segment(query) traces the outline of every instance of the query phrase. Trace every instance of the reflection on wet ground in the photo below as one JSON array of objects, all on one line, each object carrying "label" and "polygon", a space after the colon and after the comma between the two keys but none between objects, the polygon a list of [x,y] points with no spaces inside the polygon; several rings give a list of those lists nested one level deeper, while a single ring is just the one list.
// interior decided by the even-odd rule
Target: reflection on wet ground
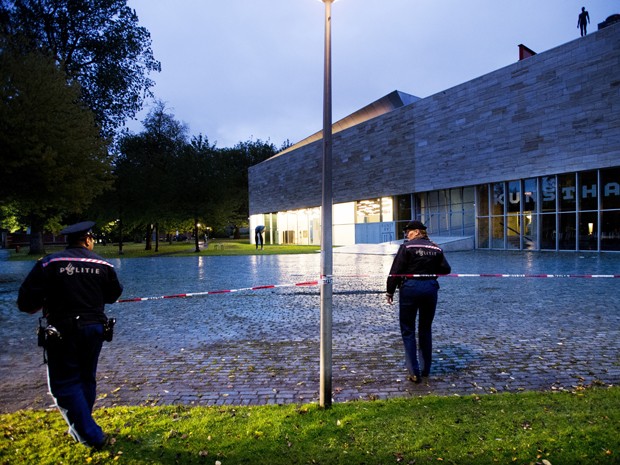
[{"label": "reflection on wet ground", "polygon": [[[384,303],[384,285],[393,257],[376,255],[334,254],[333,347],[334,402],[428,394],[460,394],[528,390],[568,389],[591,383],[616,384],[620,383],[620,279],[608,278],[442,278],[439,305],[434,327],[434,362],[431,379],[417,386],[406,381],[396,307]],[[306,255],[134,259],[112,260],[126,289],[122,298],[149,297],[221,290],[233,290],[276,284],[284,287],[194,297],[119,303],[107,307],[107,312],[118,319],[114,342],[104,345],[99,370],[99,406],[169,404],[261,404],[317,401],[319,388],[319,288],[293,285],[318,278],[320,256]],[[35,336],[36,317],[19,313],[14,304],[19,285],[33,263],[0,261],[0,334],[5,343],[0,346],[0,412],[45,407],[52,403],[47,393],[45,368]],[[454,252],[447,256],[456,274],[620,274],[620,254],[496,252]]]}]

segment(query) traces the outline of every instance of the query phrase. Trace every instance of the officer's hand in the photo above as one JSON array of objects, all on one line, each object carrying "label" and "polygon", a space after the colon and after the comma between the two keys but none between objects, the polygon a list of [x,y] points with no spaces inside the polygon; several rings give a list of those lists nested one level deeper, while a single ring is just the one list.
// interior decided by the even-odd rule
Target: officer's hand
[{"label": "officer's hand", "polygon": [[386,300],[388,304],[392,305],[393,303],[393,295],[386,294]]}]

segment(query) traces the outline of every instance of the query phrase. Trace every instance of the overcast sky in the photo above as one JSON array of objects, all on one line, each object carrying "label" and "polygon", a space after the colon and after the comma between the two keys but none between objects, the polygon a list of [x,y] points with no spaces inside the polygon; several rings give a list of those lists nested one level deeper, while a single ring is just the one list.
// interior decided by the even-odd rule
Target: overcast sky
[{"label": "overcast sky", "polygon": [[[175,118],[187,124],[191,135],[202,134],[222,149],[250,139],[273,142],[278,148],[286,140],[295,143],[322,128],[324,18],[324,4],[318,0],[128,0],[128,5],[136,10],[141,25],[150,30],[155,57],[162,63],[162,71],[151,76],[156,83],[153,90],[156,98],[162,100]],[[595,33],[598,23],[620,10],[620,0],[470,0],[338,0],[332,7],[332,69],[333,121],[338,120],[394,90],[398,90],[424,98],[516,62],[520,43],[540,53],[579,38],[577,19],[583,5],[589,11],[591,23],[587,33]],[[128,125],[135,133],[142,129],[139,120]]]}]

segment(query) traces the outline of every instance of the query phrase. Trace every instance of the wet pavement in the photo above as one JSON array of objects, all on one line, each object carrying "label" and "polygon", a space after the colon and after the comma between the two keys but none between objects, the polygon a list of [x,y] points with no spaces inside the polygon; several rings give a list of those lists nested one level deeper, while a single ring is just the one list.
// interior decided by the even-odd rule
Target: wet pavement
[{"label": "wet pavement", "polygon": [[[396,307],[384,302],[384,282],[393,258],[389,255],[334,253],[333,344],[333,402],[416,396],[431,394],[458,395],[530,390],[570,390],[591,384],[620,385],[620,278],[489,278],[477,277],[442,278],[438,308],[434,326],[434,362],[430,379],[419,385],[407,381]],[[124,405],[250,405],[318,402],[319,395],[319,288],[294,285],[318,278],[319,255],[297,255],[228,257],[198,257],[112,260],[125,287],[122,298],[163,296],[183,293],[243,289],[255,286],[278,284],[283,287],[194,297],[119,303],[107,307],[107,314],[118,319],[113,343],[105,343],[100,360],[97,407]],[[37,317],[20,313],[15,306],[17,288],[34,263],[30,262],[9,262],[0,256],[0,413],[30,408],[39,409],[51,407],[41,349],[36,344]],[[620,274],[620,254],[498,252],[472,251],[447,254],[456,274]]]}]

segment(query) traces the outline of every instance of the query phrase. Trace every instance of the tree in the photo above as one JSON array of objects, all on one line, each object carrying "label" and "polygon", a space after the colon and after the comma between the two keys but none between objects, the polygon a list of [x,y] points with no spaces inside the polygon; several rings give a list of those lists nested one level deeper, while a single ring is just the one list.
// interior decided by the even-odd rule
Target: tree
[{"label": "tree", "polygon": [[217,227],[221,220],[222,216],[227,217],[230,206],[230,192],[228,171],[232,168],[222,156],[222,152],[217,150],[204,136],[200,135],[193,138],[182,153],[176,165],[173,186],[177,187],[175,195],[175,212],[178,219],[191,218],[194,226],[195,244],[195,250],[198,251],[198,222],[206,226]]},{"label": "tree", "polygon": [[138,224],[146,230],[146,251],[151,249],[150,241],[153,226],[161,225],[171,230],[194,230],[197,250],[198,233],[197,228],[198,222],[216,230],[222,230],[232,224],[240,226],[248,223],[248,189],[247,172],[249,167],[274,155],[276,150],[272,144],[258,140],[239,143],[233,148],[219,149],[202,135],[195,136],[188,142],[187,127],[175,119],[162,102],[158,102],[143,122],[144,131],[137,134],[127,132],[118,139],[118,155],[115,161],[116,182],[114,191],[106,194],[103,202],[97,202],[98,208],[104,209],[114,206],[115,210],[106,214],[107,218],[120,218],[123,225],[134,229]]},{"label": "tree", "polygon": [[226,176],[228,181],[231,185],[231,199],[234,203],[231,207],[229,214],[230,221],[234,224],[244,224],[247,220],[249,214],[248,183],[248,168],[273,156],[277,152],[276,148],[272,143],[259,140],[250,140],[245,142],[240,142],[231,149],[224,149],[223,152],[227,155],[228,159],[225,166],[234,167],[234,169],[229,171]]},{"label": "tree", "polygon": [[[123,209],[122,221],[132,224],[141,223],[146,227],[146,250],[151,250],[152,227],[164,220],[177,216],[173,206],[176,190],[174,174],[177,170],[178,160],[187,145],[187,126],[175,120],[174,115],[167,112],[165,104],[157,102],[143,122],[145,130],[138,134],[124,134],[119,141],[119,153],[115,163],[115,172],[117,176],[116,190],[118,194],[118,207]],[[178,184],[182,187],[185,181],[178,178]]]},{"label": "tree", "polygon": [[80,93],[78,84],[67,84],[66,75],[56,65],[54,59],[39,52],[30,52],[23,54],[9,46],[4,35],[0,35],[0,163],[3,168],[0,172],[0,197],[3,205],[12,205],[19,213],[19,217],[31,227],[31,254],[43,254],[42,232],[46,222],[56,219],[63,214],[81,212],[91,201],[111,184],[110,158],[92,112],[79,102]]},{"label": "tree", "polygon": [[128,7],[125,0],[3,0],[0,4],[0,24],[11,37],[26,40],[20,44],[32,51],[37,50],[51,55],[62,68],[70,82],[77,81],[82,89],[81,99],[94,112],[105,136],[110,136],[129,118],[133,118],[142,107],[144,98],[151,95],[150,88],[155,84],[147,77],[151,71],[160,71],[160,63],[154,59],[149,31],[138,25],[138,18],[134,10]]}]

